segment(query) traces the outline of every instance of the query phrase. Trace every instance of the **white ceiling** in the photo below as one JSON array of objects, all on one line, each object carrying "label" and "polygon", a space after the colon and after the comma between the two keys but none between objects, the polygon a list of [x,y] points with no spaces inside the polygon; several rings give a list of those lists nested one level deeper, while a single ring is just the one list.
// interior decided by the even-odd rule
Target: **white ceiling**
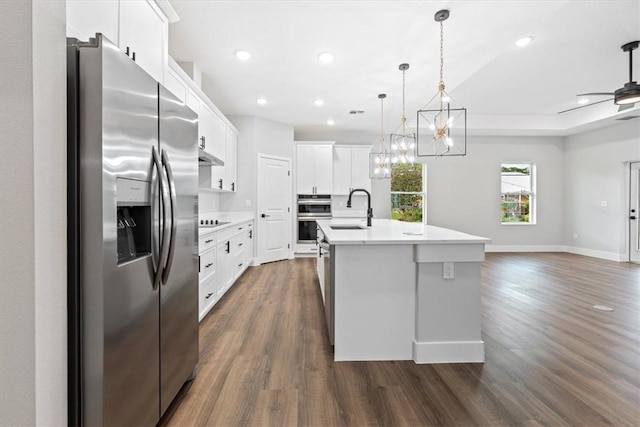
[{"label": "white ceiling", "polygon": [[[397,66],[404,61],[411,65],[406,75],[406,107],[408,120],[415,123],[415,114],[437,91],[439,64],[439,24],[432,18],[439,9],[449,9],[452,15],[444,24],[445,51],[444,78],[448,91],[458,103],[468,109],[468,126],[471,132],[490,134],[536,134],[565,135],[615,122],[615,118],[640,113],[640,105],[619,114],[613,101],[560,115],[558,111],[578,106],[576,94],[586,92],[612,92],[628,81],[628,54],[622,52],[620,45],[640,38],[640,1],[558,1],[400,1],[244,0],[214,1],[170,0],[181,20],[169,27],[169,54],[178,62],[194,62],[201,71],[203,89],[226,115],[253,115],[292,125],[297,132],[348,131],[378,132],[380,125],[379,93],[385,93],[385,133],[399,127],[401,113],[402,75]],[[324,51],[335,53],[335,60],[330,64],[319,63],[317,55]],[[529,34],[535,39],[527,48],[517,48],[514,41]],[[640,80],[640,49],[634,52],[634,80]],[[242,63],[233,54],[239,49],[251,51],[253,58]],[[317,98],[325,100],[324,107],[315,107],[312,101]],[[352,109],[365,110],[365,114],[356,116],[347,114]],[[268,104],[260,107],[255,101],[259,97],[266,97]],[[335,119],[335,126],[325,125],[328,118]],[[607,98],[590,97],[593,102]]]}]

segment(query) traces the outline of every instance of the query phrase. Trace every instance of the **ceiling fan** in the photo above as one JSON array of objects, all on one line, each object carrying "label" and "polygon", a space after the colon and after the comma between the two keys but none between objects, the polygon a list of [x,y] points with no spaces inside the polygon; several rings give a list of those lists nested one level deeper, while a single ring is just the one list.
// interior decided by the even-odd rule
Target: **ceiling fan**
[{"label": "ceiling fan", "polygon": [[632,52],[639,47],[640,41],[634,41],[622,45],[621,48],[624,52],[629,52],[629,82],[625,83],[624,86],[612,92],[599,92],[578,94],[577,96],[589,96],[594,95],[598,96],[605,95],[614,97],[558,112],[560,114],[613,100],[615,104],[619,106],[618,112],[635,107],[635,103],[640,103],[640,84],[632,80],[632,70],[633,66],[632,57]]}]

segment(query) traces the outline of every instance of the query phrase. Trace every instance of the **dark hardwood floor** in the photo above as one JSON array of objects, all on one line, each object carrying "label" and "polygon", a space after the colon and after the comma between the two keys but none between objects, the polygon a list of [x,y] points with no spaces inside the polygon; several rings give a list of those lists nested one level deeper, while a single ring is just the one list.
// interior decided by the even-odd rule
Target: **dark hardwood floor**
[{"label": "dark hardwood floor", "polygon": [[[160,424],[167,426],[341,426],[513,425],[640,426],[640,266],[566,254],[488,254],[482,268],[482,327],[486,350],[485,364],[416,365],[412,362],[332,362],[313,259],[296,259],[250,268],[200,325],[200,359],[195,380],[184,387]],[[592,309],[594,303],[613,307],[612,313]]]}]

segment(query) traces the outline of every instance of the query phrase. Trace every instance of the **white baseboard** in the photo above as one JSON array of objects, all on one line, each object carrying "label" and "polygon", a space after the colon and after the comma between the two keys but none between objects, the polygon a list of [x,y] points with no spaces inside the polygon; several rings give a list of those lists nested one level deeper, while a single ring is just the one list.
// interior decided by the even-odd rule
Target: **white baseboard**
[{"label": "white baseboard", "polygon": [[609,252],[577,247],[558,245],[499,245],[487,244],[485,247],[485,252],[559,252],[564,252],[614,261],[619,262],[627,262],[627,255]]},{"label": "white baseboard", "polygon": [[485,244],[485,252],[565,252],[565,247],[561,245],[501,245]]},{"label": "white baseboard", "polygon": [[485,361],[484,342],[480,340],[480,341],[439,342],[413,342],[413,359],[416,364],[460,363],[477,363]]},{"label": "white baseboard", "polygon": [[564,248],[566,252],[580,255],[598,258],[608,260],[619,262],[626,262],[625,254],[614,253],[610,252],[596,250],[584,248],[568,246]]}]

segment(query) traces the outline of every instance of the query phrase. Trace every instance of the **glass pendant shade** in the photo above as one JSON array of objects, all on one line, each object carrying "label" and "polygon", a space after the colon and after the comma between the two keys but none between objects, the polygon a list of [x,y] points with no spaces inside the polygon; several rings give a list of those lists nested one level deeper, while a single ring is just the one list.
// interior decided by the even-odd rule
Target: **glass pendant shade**
[{"label": "glass pendant shade", "polygon": [[466,155],[466,108],[457,106],[451,97],[445,90],[443,73],[444,49],[443,23],[449,16],[449,10],[439,10],[433,18],[440,24],[440,81],[438,85],[438,90],[432,99],[421,109],[417,111],[417,130],[416,134],[417,144],[417,157],[462,156]]},{"label": "glass pendant shade", "polygon": [[369,175],[371,179],[391,179],[391,152],[372,152],[369,156]]},{"label": "glass pendant shade", "polygon": [[391,153],[385,144],[383,122],[384,124],[384,99],[386,98],[386,94],[379,94],[378,97],[381,102],[381,112],[380,135],[380,144],[369,156],[369,177],[372,179],[391,179]]},{"label": "glass pendant shade", "polygon": [[401,164],[415,163],[416,155],[416,135],[413,133],[409,133],[405,134],[390,134],[390,140],[392,156],[391,162],[394,164],[399,163]]},{"label": "glass pendant shade", "polygon": [[450,102],[440,106],[439,103],[431,108],[429,106],[417,111],[417,157],[463,156],[466,155],[466,108],[454,108]]},{"label": "glass pendant shade", "polygon": [[416,157],[416,135],[408,130],[406,125],[405,106],[405,73],[410,67],[408,63],[401,63],[398,68],[402,73],[402,112],[401,123],[399,128],[399,132],[390,134],[390,145],[392,156],[391,160],[392,164],[414,164]]}]

